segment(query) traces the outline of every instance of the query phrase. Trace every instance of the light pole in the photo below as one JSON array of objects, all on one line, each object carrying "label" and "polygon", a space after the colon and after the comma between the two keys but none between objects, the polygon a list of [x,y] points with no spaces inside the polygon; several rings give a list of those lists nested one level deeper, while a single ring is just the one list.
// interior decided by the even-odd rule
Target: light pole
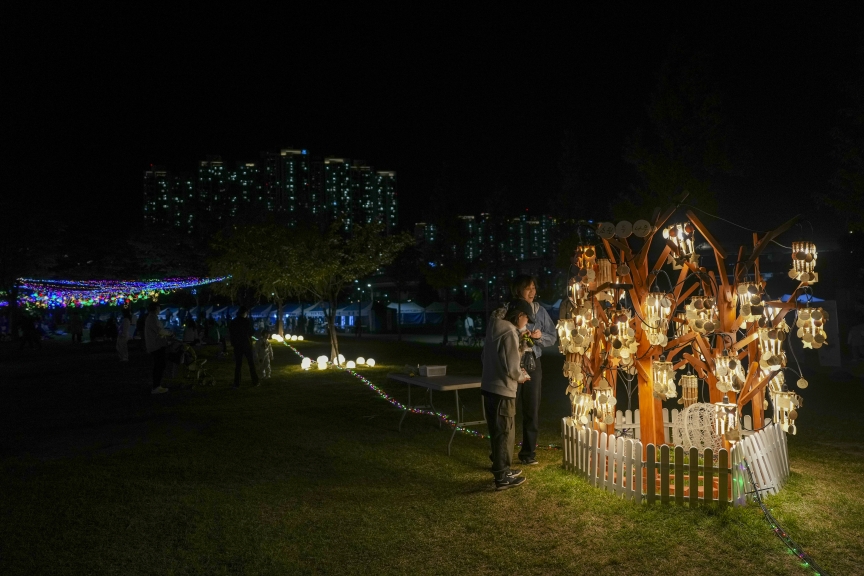
[{"label": "light pole", "polygon": [[374,301],[374,290],[369,282],[367,285],[370,291],[370,304],[369,325],[370,323],[369,329],[370,335],[372,332],[372,312]]}]

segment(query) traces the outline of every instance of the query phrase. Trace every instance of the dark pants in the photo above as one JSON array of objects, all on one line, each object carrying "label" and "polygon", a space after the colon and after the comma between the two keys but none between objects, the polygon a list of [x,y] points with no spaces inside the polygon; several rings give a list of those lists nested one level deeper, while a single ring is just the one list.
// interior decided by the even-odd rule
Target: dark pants
[{"label": "dark pants", "polygon": [[234,386],[239,388],[240,384],[242,363],[244,358],[246,358],[248,365],[251,379],[254,386],[258,383],[258,377],[255,370],[252,346],[240,347],[234,346],[235,367]]},{"label": "dark pants", "polygon": [[484,409],[490,437],[492,454],[492,470],[496,481],[502,481],[510,470],[515,439],[515,423],[516,399],[483,391]]},{"label": "dark pants", "polygon": [[542,379],[542,369],[539,357],[537,358],[535,371],[528,371],[530,379],[519,386],[517,395],[522,404],[522,446],[518,455],[520,460],[535,459],[539,424],[539,411],[541,399]]},{"label": "dark pants", "polygon": [[167,348],[164,347],[150,353],[153,360],[152,385],[153,390],[161,385],[161,381],[166,367],[166,356]]}]

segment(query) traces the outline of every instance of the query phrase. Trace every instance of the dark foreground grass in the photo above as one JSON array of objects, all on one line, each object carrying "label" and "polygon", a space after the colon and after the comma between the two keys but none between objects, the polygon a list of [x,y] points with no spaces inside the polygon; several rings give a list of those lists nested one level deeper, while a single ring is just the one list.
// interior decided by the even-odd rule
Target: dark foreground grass
[{"label": "dark foreground grass", "polygon": [[[209,351],[218,386],[149,396],[147,359],[139,352],[128,366],[119,365],[110,351],[55,345],[36,355],[4,362],[0,373],[3,396],[0,453],[0,574],[789,574],[813,574],[771,534],[757,508],[691,508],[635,505],[600,491],[562,470],[560,450],[540,450],[540,465],[525,470],[526,485],[500,494],[492,489],[486,441],[458,434],[450,457],[445,453],[450,430],[440,430],[433,418],[409,414],[401,433],[396,430],[400,414],[356,379],[335,370],[302,372],[296,355],[277,345],[273,379],[256,389],[228,390],[232,364]],[[862,542],[862,423],[852,415],[863,399],[860,379],[838,384],[816,375],[807,396],[815,399],[842,392],[843,402],[813,401],[803,410],[799,436],[790,440],[792,478],[780,495],[767,499],[774,513],[797,540],[832,574],[864,574]],[[414,345],[352,340],[342,343],[347,357],[373,356],[380,364],[359,371],[404,401],[405,387],[386,382],[385,374],[407,363],[447,363],[452,373],[479,373],[479,352]],[[559,421],[567,408],[558,377],[560,358],[544,358],[545,375],[542,444],[558,444]],[[299,348],[313,357],[326,350],[321,344],[305,343]],[[468,409],[479,413],[479,393],[465,393]],[[452,398],[435,396],[436,405],[452,414]]]}]

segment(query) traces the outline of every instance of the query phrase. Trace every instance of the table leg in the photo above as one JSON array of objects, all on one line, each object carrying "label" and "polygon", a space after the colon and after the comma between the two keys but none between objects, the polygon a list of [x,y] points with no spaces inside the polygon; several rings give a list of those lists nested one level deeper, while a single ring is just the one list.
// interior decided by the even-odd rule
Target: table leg
[{"label": "table leg", "polygon": [[411,406],[411,385],[412,384],[408,383],[408,401],[406,405],[406,409],[404,410],[401,418],[400,419],[398,427],[398,431],[401,432],[401,427],[404,420]]},{"label": "table leg", "polygon": [[461,415],[461,409],[458,390],[454,390],[455,395],[456,407],[456,418],[454,428],[450,440],[448,444],[448,456],[451,455],[451,448],[453,440],[460,424],[462,420]]}]

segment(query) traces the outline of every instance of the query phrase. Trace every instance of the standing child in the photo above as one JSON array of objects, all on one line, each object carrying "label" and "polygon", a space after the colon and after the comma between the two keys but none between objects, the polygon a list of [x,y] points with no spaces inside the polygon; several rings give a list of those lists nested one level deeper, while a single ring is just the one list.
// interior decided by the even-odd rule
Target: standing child
[{"label": "standing child", "polygon": [[269,379],[271,376],[271,361],[273,357],[273,352],[271,343],[269,341],[269,332],[265,330],[261,332],[261,337],[255,342],[255,349],[256,359],[261,377]]},{"label": "standing child", "polygon": [[516,398],[518,389],[529,377],[521,367],[520,332],[533,318],[533,311],[526,301],[519,299],[512,302],[501,317],[493,314],[490,320],[482,356],[483,363],[481,389],[491,444],[492,471],[494,476],[496,490],[503,490],[518,486],[526,480],[520,476],[521,470],[510,469],[515,439]]}]

